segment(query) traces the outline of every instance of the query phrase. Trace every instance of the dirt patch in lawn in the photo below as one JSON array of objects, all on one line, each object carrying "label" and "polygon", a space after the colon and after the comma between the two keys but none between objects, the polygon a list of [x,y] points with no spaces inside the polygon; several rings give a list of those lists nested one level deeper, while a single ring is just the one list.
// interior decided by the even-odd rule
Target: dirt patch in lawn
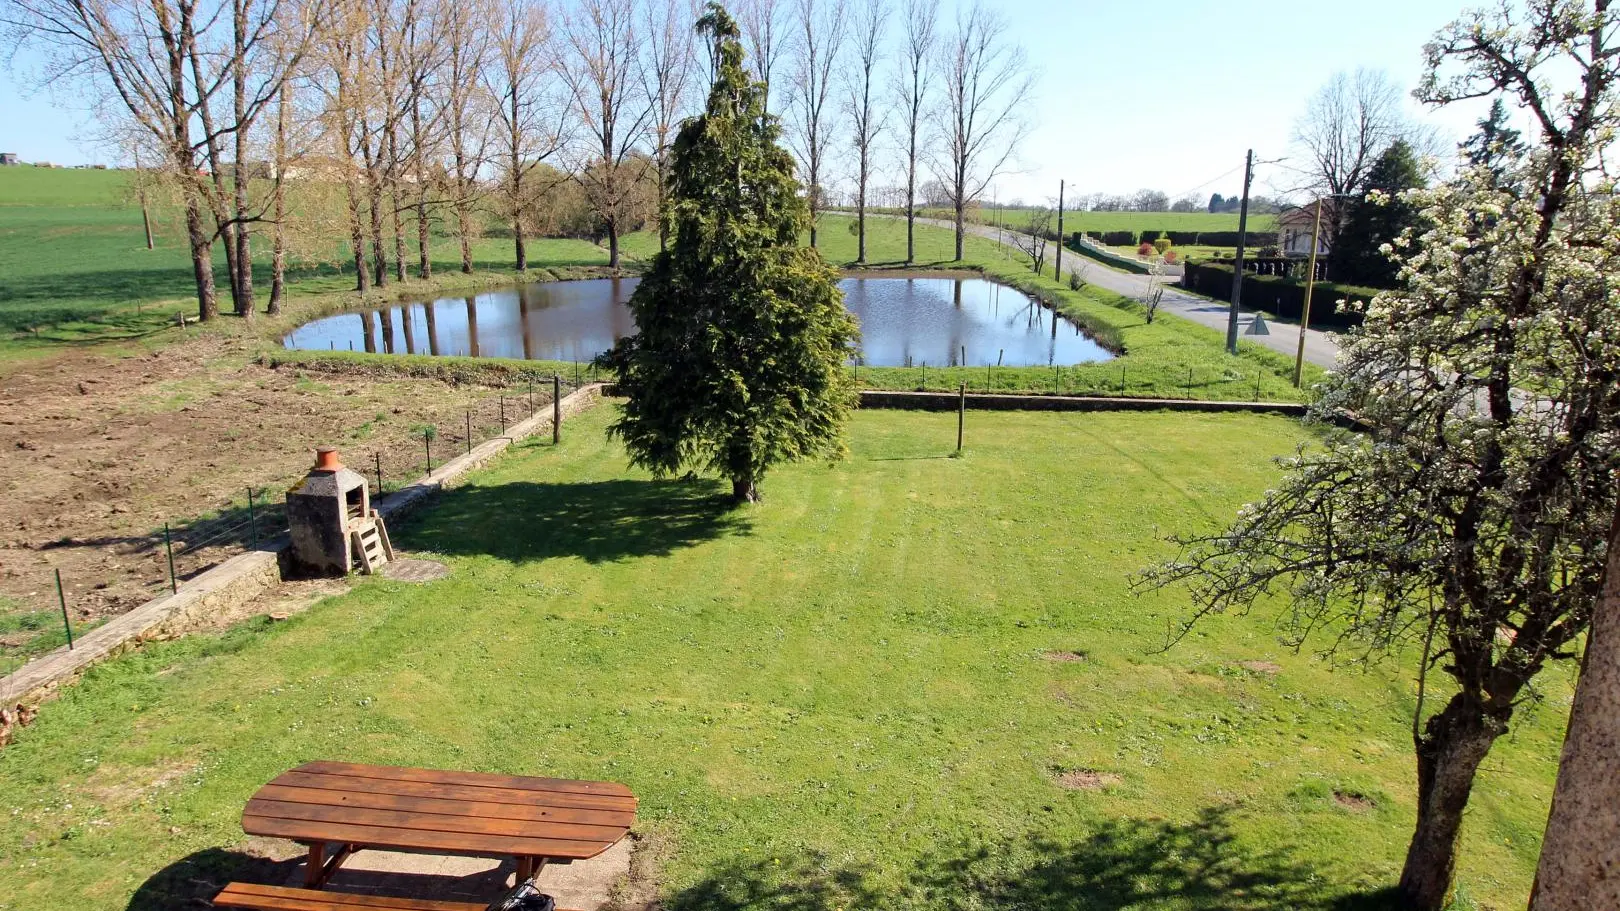
[{"label": "dirt patch in lawn", "polygon": [[1372,799],[1362,794],[1354,792],[1335,790],[1333,794],[1333,799],[1338,805],[1354,812],[1366,812],[1376,808],[1376,803]]},{"label": "dirt patch in lawn", "polygon": [[1088,653],[1083,650],[1048,650],[1041,653],[1042,660],[1062,663],[1083,662],[1088,659]]},{"label": "dirt patch in lawn", "polygon": [[1061,772],[1056,779],[1058,785],[1064,789],[1094,791],[1101,790],[1119,783],[1123,779],[1118,774],[1090,769],[1075,769]]},{"label": "dirt patch in lawn", "polygon": [[1274,676],[1282,670],[1281,666],[1273,662],[1256,660],[1245,661],[1240,662],[1240,666],[1249,671],[1265,676]]},{"label": "dirt patch in lawn", "polygon": [[[421,427],[436,426],[435,463],[464,451],[469,408],[478,442],[499,433],[498,391],[430,378],[391,376],[353,377],[260,365],[255,340],[212,331],[150,352],[100,348],[68,351],[51,358],[17,362],[0,377],[0,447],[9,468],[0,486],[0,615],[57,610],[53,570],[62,570],[68,610],[78,623],[123,613],[168,589],[162,531],[166,521],[175,529],[177,573],[184,578],[216,564],[248,544],[247,488],[254,487],[261,503],[281,504],[285,487],[303,474],[317,445],[338,445],[347,463],[372,475],[380,452],[385,480],[392,484],[417,476],[425,463]],[[527,417],[527,398],[505,394],[508,421]],[[3,653],[13,661],[30,653],[27,641],[11,636]],[[215,532],[234,523],[236,532]]]}]

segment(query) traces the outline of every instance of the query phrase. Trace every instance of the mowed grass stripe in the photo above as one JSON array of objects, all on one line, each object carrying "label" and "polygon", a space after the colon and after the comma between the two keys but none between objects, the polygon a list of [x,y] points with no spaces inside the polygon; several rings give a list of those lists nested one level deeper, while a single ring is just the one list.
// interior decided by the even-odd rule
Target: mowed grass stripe
[{"label": "mowed grass stripe", "polygon": [[[527,442],[396,532],[396,545],[439,555],[454,573],[424,587],[375,578],[288,621],[155,646],[107,663],[68,691],[0,757],[0,787],[17,811],[0,834],[0,891],[18,907],[117,908],[184,859],[241,844],[242,805],[268,779],[307,760],[323,759],[625,782],[639,798],[637,830],[664,853],[658,880],[670,908],[714,908],[723,896],[752,896],[750,907],[870,907],[1229,908],[1321,908],[1393,880],[1411,823],[1410,680],[1386,668],[1349,672],[1279,646],[1270,607],[1249,618],[1216,619],[1167,652],[1164,633],[1188,608],[1182,592],[1130,593],[1129,573],[1170,553],[1164,534],[1211,529],[1276,479],[1273,459],[1312,437],[1294,421],[1255,415],[969,413],[966,453],[954,460],[955,416],[865,410],[853,418],[848,459],[779,468],[766,477],[763,505],[732,513],[715,481],[655,483],[602,438],[610,406],[571,420],[561,445]],[[1493,755],[1464,835],[1461,883],[1479,903],[1522,904],[1533,870],[1569,694],[1558,687]],[[1095,789],[1058,787],[1065,772],[1096,773]],[[1343,807],[1334,792],[1367,795],[1369,808]],[[1084,653],[1082,661],[1046,661],[1052,650]]]}]

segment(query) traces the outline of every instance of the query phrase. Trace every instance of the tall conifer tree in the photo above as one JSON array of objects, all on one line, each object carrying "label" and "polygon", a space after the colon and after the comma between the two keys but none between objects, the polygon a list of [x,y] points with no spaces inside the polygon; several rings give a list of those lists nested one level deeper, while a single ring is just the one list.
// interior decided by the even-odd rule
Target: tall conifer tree
[{"label": "tall conifer tree", "polygon": [[780,126],[765,110],[765,88],[746,74],[737,25],[721,5],[710,3],[696,27],[712,44],[714,78],[705,113],[684,123],[673,146],[667,199],[661,217],[671,242],[668,250],[658,254],[630,301],[640,334],[623,340],[608,357],[619,374],[618,389],[628,400],[609,432],[623,440],[633,463],[663,476],[694,466],[730,479],[737,501],[759,500],[758,484],[770,465],[837,451],[854,396],[852,384],[842,369],[858,327],[843,305],[836,273],[815,250],[798,246],[810,216],[788,152],[778,145]]}]

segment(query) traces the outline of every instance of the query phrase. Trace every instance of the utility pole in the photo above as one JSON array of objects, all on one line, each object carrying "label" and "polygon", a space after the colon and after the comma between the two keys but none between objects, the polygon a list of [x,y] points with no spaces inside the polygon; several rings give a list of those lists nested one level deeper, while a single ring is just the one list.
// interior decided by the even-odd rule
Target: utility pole
[{"label": "utility pole", "polygon": [[1246,227],[1250,190],[1253,173],[1253,150],[1249,149],[1246,156],[1245,174],[1240,212],[1239,228],[1234,265],[1234,274],[1227,332],[1227,349],[1230,354],[1237,354],[1238,322],[1243,282]]},{"label": "utility pole", "polygon": [[1062,279],[1061,261],[1064,238],[1063,224],[1064,202],[1065,181],[1060,179],[1060,191],[1058,199],[1057,226],[1058,242],[1055,256],[1056,258],[1055,279],[1061,283]]},{"label": "utility pole", "polygon": [[1306,288],[1304,296],[1293,380],[1293,385],[1297,388],[1301,386],[1303,360],[1317,265],[1319,234],[1322,212],[1322,200],[1319,195],[1316,201]]}]

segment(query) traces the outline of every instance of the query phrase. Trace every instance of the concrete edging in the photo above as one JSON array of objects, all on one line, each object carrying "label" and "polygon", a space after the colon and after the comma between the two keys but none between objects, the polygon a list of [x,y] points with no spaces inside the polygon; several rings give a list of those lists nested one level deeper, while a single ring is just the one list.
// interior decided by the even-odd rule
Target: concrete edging
[{"label": "concrete edging", "polygon": [[[77,638],[71,651],[65,645],[30,662],[0,680],[0,701],[7,705],[36,703],[96,663],[146,641],[174,636],[222,606],[235,606],[257,596],[282,581],[281,559],[290,546],[290,540],[283,536],[261,544],[260,548],[231,558],[182,583],[178,591],[153,599]],[[552,414],[549,408],[509,428],[504,436],[489,440],[375,502],[376,509],[387,521],[396,521],[427,502],[440,490],[482,466],[520,439],[552,429]],[[561,412],[564,419],[591,408],[601,400],[604,383],[585,385],[561,400]]]},{"label": "concrete edging", "polygon": [[[1216,413],[1243,412],[1282,414],[1302,418],[1308,411],[1303,403],[1223,401],[1182,399],[1155,399],[1120,397],[967,393],[967,407],[975,410],[1103,411],[1142,411],[1165,410]],[[863,390],[860,394],[861,407],[900,409],[954,411],[958,406],[959,394],[954,392]]]}]

